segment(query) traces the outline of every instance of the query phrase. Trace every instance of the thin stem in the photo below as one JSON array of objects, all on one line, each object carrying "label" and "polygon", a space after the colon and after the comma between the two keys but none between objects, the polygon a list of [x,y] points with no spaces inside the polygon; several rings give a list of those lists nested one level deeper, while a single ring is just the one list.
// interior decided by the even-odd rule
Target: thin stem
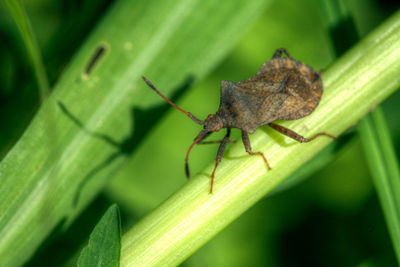
[{"label": "thin stem", "polygon": [[23,6],[19,0],[4,0],[7,6],[20,31],[26,47],[28,56],[33,66],[33,69],[38,86],[40,95],[42,102],[49,94],[49,88],[50,88],[45,68],[43,62],[40,50],[29,20],[23,7]]}]

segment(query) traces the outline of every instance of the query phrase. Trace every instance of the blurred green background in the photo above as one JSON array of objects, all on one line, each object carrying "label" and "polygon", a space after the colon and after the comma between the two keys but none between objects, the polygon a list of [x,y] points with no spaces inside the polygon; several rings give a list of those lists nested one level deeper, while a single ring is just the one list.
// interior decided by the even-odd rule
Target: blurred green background
[{"label": "blurred green background", "polygon": [[[229,226],[182,264],[182,266],[397,266],[396,259],[378,200],[371,179],[360,141],[354,130],[350,129],[335,147],[336,152],[323,167],[313,172],[303,183],[264,199]],[[123,229],[127,229],[169,196],[185,183],[183,161],[187,147],[201,128],[176,110],[169,109],[152,128],[122,168],[111,178],[107,187],[67,230],[56,229],[26,266],[65,266],[74,265],[77,256],[94,226],[109,205],[116,202],[121,209]],[[262,64],[271,57],[275,49],[285,46],[295,59],[303,61],[317,69],[326,69],[335,57],[327,6],[329,1],[317,0],[287,0],[283,1],[266,1],[265,10],[218,66],[203,80],[193,85],[177,100],[177,104],[201,118],[216,111],[219,101],[219,80],[239,81],[254,75]],[[4,4],[0,3],[0,128],[0,157],[3,158],[19,138],[40,106],[40,98],[31,67],[20,35]],[[112,3],[112,1],[58,1],[41,0],[33,2],[25,1],[24,5],[39,43],[51,85],[55,84],[71,58]],[[357,30],[362,37],[398,9],[397,1],[359,0],[345,1],[345,10],[353,20]],[[399,112],[400,94],[398,91],[382,104],[398,156],[400,149],[400,121]],[[191,156],[191,168],[193,173],[198,172],[215,158],[217,146],[196,146]],[[238,138],[238,132],[234,131],[234,137]],[[217,133],[212,139],[218,139]]]}]

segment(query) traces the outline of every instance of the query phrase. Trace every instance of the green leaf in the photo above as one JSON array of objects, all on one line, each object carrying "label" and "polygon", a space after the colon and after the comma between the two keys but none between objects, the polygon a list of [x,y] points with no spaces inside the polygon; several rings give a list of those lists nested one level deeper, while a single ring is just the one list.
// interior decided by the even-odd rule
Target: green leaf
[{"label": "green leaf", "polygon": [[364,117],[360,122],[358,128],[372,176],[388,227],[389,232],[394,246],[394,250],[399,263],[400,261],[400,174],[398,161],[394,149],[382,109],[378,106],[372,113]]},{"label": "green leaf", "polygon": [[[221,162],[218,169],[218,178],[215,182],[213,195],[208,193],[210,174],[215,164],[210,165],[151,213],[122,236],[121,266],[135,266],[177,265],[279,184],[287,177],[329,143],[330,139],[322,137],[310,143],[300,144],[269,129],[263,128],[255,133],[251,138],[253,150],[264,152],[268,157],[272,170],[268,172],[262,159],[246,155],[241,144],[234,144],[228,154]],[[324,131],[337,136],[365,115],[371,108],[393,92],[400,86],[400,54],[398,50],[400,43],[400,12],[397,13],[380,26],[334,63],[324,74],[325,93],[319,106],[312,115],[300,120],[282,122],[281,124],[293,130],[302,129],[302,134],[309,136]]]},{"label": "green leaf", "polygon": [[[223,58],[239,39],[242,34],[262,11],[267,1],[259,0],[242,1],[238,0],[221,2],[212,0],[167,0],[155,1],[142,0],[138,1],[116,1],[74,57],[50,96],[43,104],[31,124],[19,141],[3,160],[0,167],[0,258],[5,266],[19,266],[27,260],[56,225],[65,219],[68,225],[77,215],[103,188],[110,176],[121,167],[163,113],[157,111],[156,103],[162,103],[144,84],[140,77],[146,75],[168,95],[190,82],[195,82],[202,78]],[[104,49],[98,60],[92,60],[100,49]]]},{"label": "green leaf", "polygon": [[82,251],[78,260],[78,266],[85,267],[98,266],[111,267],[115,266],[118,267],[120,260],[121,236],[121,224],[118,206],[115,204],[111,205],[95,227],[90,236],[88,244]]}]

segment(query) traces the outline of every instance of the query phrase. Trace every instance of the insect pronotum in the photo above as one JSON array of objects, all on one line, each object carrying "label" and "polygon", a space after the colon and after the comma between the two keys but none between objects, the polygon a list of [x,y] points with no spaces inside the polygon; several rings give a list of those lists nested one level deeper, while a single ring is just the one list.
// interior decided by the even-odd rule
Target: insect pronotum
[{"label": "insect pronotum", "polygon": [[[335,140],[335,137],[327,133],[318,133],[310,138],[306,138],[289,129],[274,123],[277,120],[294,120],[302,118],[312,113],[319,103],[323,92],[323,86],[320,74],[305,64],[292,58],[286,49],[282,48],[276,51],[271,59],[265,63],[254,77],[239,82],[221,81],[221,96],[219,110],[214,114],[210,114],[205,120],[201,120],[179,107],[162,94],[148,79],[142,77],[146,84],[172,106],[184,113],[196,123],[204,126],[188,149],[185,159],[185,165],[186,177],[190,177],[188,162],[190,152],[195,144],[206,143],[202,141],[213,132],[217,132],[223,128],[227,129],[225,137],[219,141],[220,145],[217,153],[216,162],[211,175],[210,192],[212,194],[215,173],[223,155],[227,144],[231,142],[230,137],[231,128],[239,128],[242,132],[242,139],[246,152],[250,155],[260,155],[270,171],[271,168],[266,158],[262,152],[252,152],[248,133],[252,134],[260,126],[267,125],[285,135],[302,143],[311,141],[320,136],[326,136]],[[283,57],[284,52],[288,57]]]}]

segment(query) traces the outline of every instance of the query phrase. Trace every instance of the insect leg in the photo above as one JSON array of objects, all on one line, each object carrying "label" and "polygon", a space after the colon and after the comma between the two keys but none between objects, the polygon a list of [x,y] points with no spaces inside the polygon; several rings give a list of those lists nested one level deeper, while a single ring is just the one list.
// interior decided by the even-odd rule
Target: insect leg
[{"label": "insect leg", "polygon": [[[212,132],[209,132],[203,136],[196,144],[218,144],[222,143],[223,139],[222,140],[218,140],[204,141],[203,140],[207,138]],[[237,141],[235,140],[230,140],[232,139],[228,140],[228,143],[234,143]],[[195,140],[197,138],[196,136]]]},{"label": "insect leg", "polygon": [[[223,142],[224,142],[225,137],[224,139],[220,140],[203,141],[200,141],[196,144],[219,144]],[[235,140],[230,139],[226,142],[230,143],[234,143],[237,141]]]},{"label": "insect leg", "polygon": [[262,152],[252,152],[252,151],[249,138],[247,132],[243,131],[242,132],[242,137],[243,143],[245,147],[246,151],[249,155],[260,155],[263,159],[265,163],[266,164],[268,169],[271,170],[271,167],[269,165],[267,160]]},{"label": "insect leg", "polygon": [[310,138],[306,138],[289,129],[279,125],[272,123],[267,124],[272,128],[289,137],[301,143],[309,142],[320,136],[326,136],[334,140],[337,140],[337,138],[331,134],[325,133],[324,132],[315,134],[314,136]]},{"label": "insect leg", "polygon": [[284,48],[279,48],[281,49],[277,49],[272,58],[274,59],[275,58],[281,58],[283,53],[285,53],[289,59],[292,59],[288,51]]},{"label": "insect leg", "polygon": [[226,146],[229,142],[230,141],[229,138],[231,129],[229,128],[227,128],[227,132],[225,136],[222,140],[217,153],[216,163],[211,176],[210,193],[212,193],[215,174],[216,169],[220,162],[224,153]]}]

